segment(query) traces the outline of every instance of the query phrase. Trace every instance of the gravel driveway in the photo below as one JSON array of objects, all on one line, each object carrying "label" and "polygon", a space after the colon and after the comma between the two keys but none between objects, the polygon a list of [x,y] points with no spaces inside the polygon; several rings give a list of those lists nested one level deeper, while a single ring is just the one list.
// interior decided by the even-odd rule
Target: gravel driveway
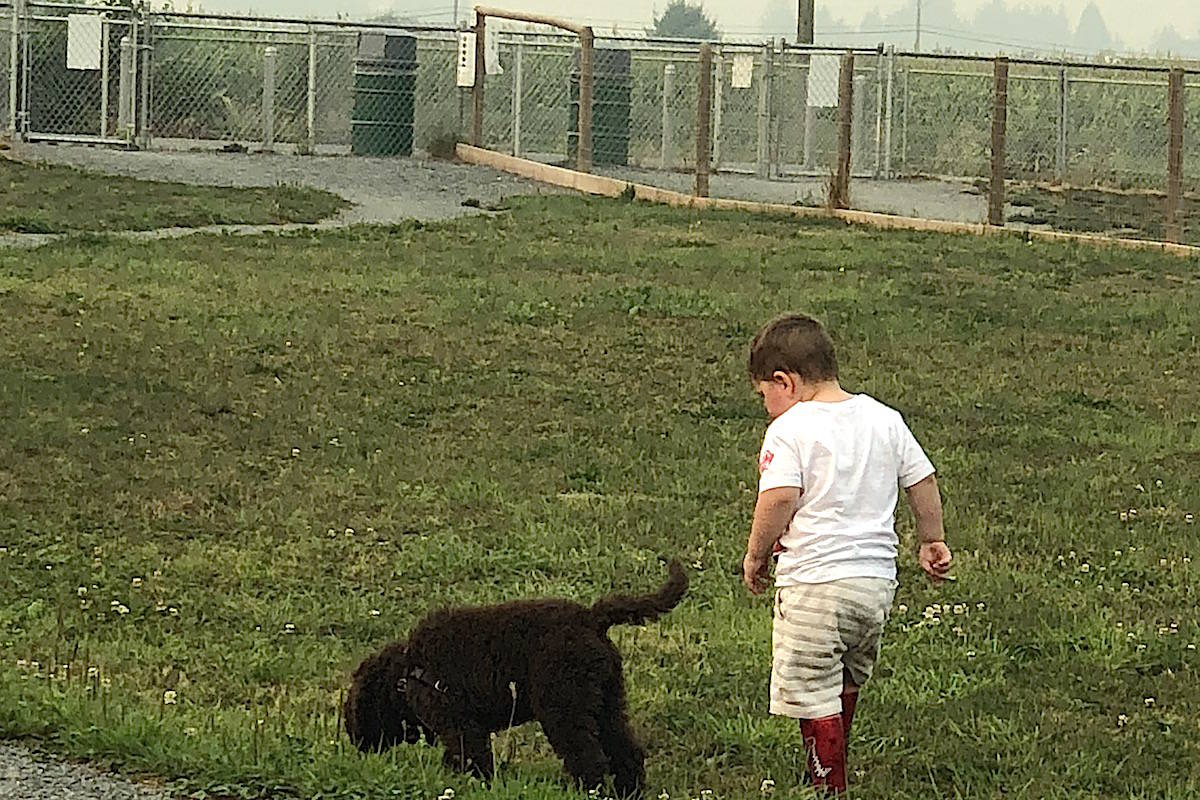
[{"label": "gravel driveway", "polygon": [[486,207],[511,196],[560,193],[557,189],[480,166],[413,158],[394,159],[339,156],[310,156],[164,151],[132,152],[100,147],[20,143],[14,146],[14,153],[20,158],[79,167],[91,171],[143,179],[201,185],[257,187],[287,184],[326,190],[339,195],[355,204],[329,223],[336,225],[363,223],[394,223],[405,219],[438,220],[485,212],[462,204],[467,200]]},{"label": "gravel driveway", "polygon": [[24,747],[8,743],[0,743],[0,800],[167,800],[168,796],[158,789],[133,783],[120,777],[104,773],[85,765],[74,764],[37,754]]}]

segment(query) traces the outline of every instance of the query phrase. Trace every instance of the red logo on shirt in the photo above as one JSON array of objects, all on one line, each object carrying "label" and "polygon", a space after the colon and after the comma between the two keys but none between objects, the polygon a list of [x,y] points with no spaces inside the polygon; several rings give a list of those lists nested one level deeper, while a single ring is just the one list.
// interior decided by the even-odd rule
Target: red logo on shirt
[{"label": "red logo on shirt", "polygon": [[773,460],[774,456],[773,452],[769,451],[764,451],[760,459],[759,466],[760,472],[764,471],[769,467]]}]

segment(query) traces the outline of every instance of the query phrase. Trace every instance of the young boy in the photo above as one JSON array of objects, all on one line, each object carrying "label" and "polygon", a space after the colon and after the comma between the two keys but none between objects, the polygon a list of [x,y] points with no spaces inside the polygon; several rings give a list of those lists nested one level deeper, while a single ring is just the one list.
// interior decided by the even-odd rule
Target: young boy
[{"label": "young boy", "polygon": [[814,785],[837,794],[846,790],[846,748],[859,688],[870,678],[896,587],[897,538],[893,526],[899,486],[905,489],[920,537],[919,565],[936,584],[948,575],[952,556],[944,540],[940,497],[932,465],[898,412],[866,395],[848,393],[840,387],[834,345],[819,323],[803,315],[785,315],[770,322],[756,336],[750,348],[749,375],[771,419],[761,450],[759,492],[743,567],[745,584],[754,595],[765,591],[771,554],[777,555],[770,713],[799,719]]}]

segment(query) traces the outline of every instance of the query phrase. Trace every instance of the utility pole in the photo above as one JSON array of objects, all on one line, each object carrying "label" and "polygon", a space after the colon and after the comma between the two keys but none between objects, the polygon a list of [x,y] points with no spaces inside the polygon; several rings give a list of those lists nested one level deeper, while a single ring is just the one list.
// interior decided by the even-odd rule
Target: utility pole
[{"label": "utility pole", "polygon": [[797,44],[813,44],[814,40],[814,14],[815,0],[798,0]]},{"label": "utility pole", "polygon": [[916,52],[920,52],[921,48],[922,7],[922,0],[916,0],[916,25],[915,44],[914,48]]}]

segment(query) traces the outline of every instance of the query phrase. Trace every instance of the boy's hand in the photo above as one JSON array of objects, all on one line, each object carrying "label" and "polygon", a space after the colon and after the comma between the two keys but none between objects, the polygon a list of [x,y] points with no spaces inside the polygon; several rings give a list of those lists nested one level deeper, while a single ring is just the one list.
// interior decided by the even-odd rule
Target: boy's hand
[{"label": "boy's hand", "polygon": [[952,554],[945,542],[931,542],[921,544],[919,555],[919,562],[922,569],[935,585],[940,585],[947,576],[952,565]]},{"label": "boy's hand", "polygon": [[769,559],[754,557],[748,553],[744,558],[743,565],[743,582],[752,595],[760,595],[764,592],[770,581],[769,570]]}]

